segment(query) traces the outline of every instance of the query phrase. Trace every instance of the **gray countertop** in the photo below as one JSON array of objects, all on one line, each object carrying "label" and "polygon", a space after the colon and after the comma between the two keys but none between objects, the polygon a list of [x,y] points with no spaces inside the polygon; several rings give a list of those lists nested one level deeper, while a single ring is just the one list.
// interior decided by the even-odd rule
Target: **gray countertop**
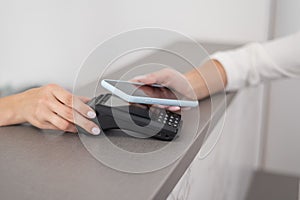
[{"label": "gray countertop", "polygon": [[[108,167],[95,159],[85,148],[77,134],[65,133],[57,131],[47,131],[38,129],[28,125],[20,125],[16,126],[0,127],[0,199],[28,199],[32,200],[49,199],[70,199],[74,200],[85,199],[166,199],[201,147],[208,134],[198,134],[198,136],[183,155],[183,156],[167,167],[152,172],[136,174],[118,171]],[[199,123],[199,131],[203,132],[209,129],[209,126],[214,124],[223,113],[222,106],[211,114],[211,99],[204,99],[200,104],[201,119]],[[127,137],[120,137],[116,134],[117,141],[124,146],[140,146],[141,149],[155,145],[160,146],[164,142],[155,140],[140,140]],[[214,98],[215,105],[224,105],[224,100],[221,95],[215,95]],[[209,49],[224,49],[224,46],[215,46],[211,45]],[[227,97],[227,106],[234,95],[230,93]]]},{"label": "gray countertop", "polygon": [[[204,139],[204,135],[196,139],[194,143],[185,154],[184,156],[166,168],[152,172],[140,174],[134,174],[117,171],[106,166],[94,159],[83,146],[77,134],[57,132],[59,131],[45,131],[26,125],[18,125],[20,126],[0,127],[0,193],[1,199],[78,199],[112,199],[119,199],[121,195],[123,199],[165,199],[171,191],[199,150]],[[201,107],[203,115],[203,122],[209,120],[209,100],[206,100],[201,103]],[[208,127],[209,123],[200,123],[204,126],[200,128],[203,131]],[[126,145],[132,145],[129,143],[135,141],[128,139]],[[155,142],[160,143],[161,141],[152,140]]]}]

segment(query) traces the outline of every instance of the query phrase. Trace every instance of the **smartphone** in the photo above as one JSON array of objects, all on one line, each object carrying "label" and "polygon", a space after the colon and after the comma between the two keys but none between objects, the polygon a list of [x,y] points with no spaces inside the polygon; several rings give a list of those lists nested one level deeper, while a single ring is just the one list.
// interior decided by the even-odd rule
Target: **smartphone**
[{"label": "smartphone", "polygon": [[126,101],[131,103],[150,104],[154,104],[170,106],[190,107],[194,107],[198,105],[198,101],[186,98],[186,97],[179,93],[164,86],[158,84],[146,85],[147,84],[117,80],[105,79],[101,81],[102,88],[103,87],[109,91],[113,94],[121,98]]}]

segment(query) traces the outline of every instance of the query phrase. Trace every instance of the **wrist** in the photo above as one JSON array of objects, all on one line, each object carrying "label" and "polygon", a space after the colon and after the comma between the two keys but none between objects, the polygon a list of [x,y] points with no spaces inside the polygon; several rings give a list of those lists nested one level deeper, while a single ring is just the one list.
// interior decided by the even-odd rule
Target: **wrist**
[{"label": "wrist", "polygon": [[189,93],[193,93],[193,96],[196,96],[197,99],[201,99],[208,95],[208,90],[206,86],[205,82],[201,74],[201,73],[198,68],[195,68],[195,69],[184,74],[184,75],[189,83],[192,91]]},{"label": "wrist", "polygon": [[219,72],[222,79],[223,84],[225,89],[226,87],[228,82],[227,77],[226,71],[225,70],[222,64],[217,60],[213,59],[212,61],[215,66],[217,67],[218,71]]},{"label": "wrist", "polygon": [[186,78],[189,82],[192,88],[198,99],[202,99],[214,94],[222,90],[224,90],[227,84],[227,78],[226,73],[221,63],[216,60],[208,60],[199,67],[195,69],[184,74]]},{"label": "wrist", "polygon": [[27,121],[23,111],[24,111],[26,105],[24,105],[24,101],[26,100],[26,92],[22,92],[22,93],[17,94],[12,97],[13,99],[13,104],[12,109],[13,117],[15,124],[18,124],[23,123]]},{"label": "wrist", "polygon": [[22,94],[17,94],[9,96],[0,99],[0,108],[1,112],[0,121],[0,126],[10,125],[15,124],[24,123],[25,121],[24,117],[21,114],[20,109],[20,103],[22,100]]}]

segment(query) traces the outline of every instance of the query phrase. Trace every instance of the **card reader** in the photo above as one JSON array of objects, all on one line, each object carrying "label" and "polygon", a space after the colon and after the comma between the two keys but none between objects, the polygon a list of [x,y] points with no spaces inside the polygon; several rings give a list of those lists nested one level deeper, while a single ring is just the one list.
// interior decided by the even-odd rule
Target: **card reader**
[{"label": "card reader", "polygon": [[[166,141],[170,141],[174,139],[177,135],[180,129],[182,124],[181,115],[164,109],[152,106],[141,104],[130,104],[122,102],[123,100],[111,94],[101,94],[88,102],[88,105],[92,107],[95,111],[97,116],[93,121],[100,126],[102,130],[106,133],[111,129],[117,129],[133,131],[143,135],[146,137],[148,136],[157,139]],[[81,128],[79,127],[80,133],[84,133],[88,135],[91,135]]]}]

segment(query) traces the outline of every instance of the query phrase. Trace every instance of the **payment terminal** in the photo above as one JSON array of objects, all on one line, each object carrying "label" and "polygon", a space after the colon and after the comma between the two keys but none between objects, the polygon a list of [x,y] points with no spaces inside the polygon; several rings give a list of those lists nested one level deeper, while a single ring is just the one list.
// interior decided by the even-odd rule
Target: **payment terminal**
[{"label": "payment terminal", "polygon": [[[176,137],[181,127],[182,122],[181,115],[164,109],[153,106],[149,107],[149,105],[141,104],[130,104],[126,102],[118,97],[108,93],[109,94],[102,94],[94,98],[87,104],[92,107],[96,112],[97,116],[94,120],[95,124],[96,122],[106,134],[109,129],[117,129],[133,131],[143,135],[146,137],[152,137],[156,139],[167,141],[171,141]],[[90,135],[90,134],[86,132],[80,128],[80,132]]]}]

